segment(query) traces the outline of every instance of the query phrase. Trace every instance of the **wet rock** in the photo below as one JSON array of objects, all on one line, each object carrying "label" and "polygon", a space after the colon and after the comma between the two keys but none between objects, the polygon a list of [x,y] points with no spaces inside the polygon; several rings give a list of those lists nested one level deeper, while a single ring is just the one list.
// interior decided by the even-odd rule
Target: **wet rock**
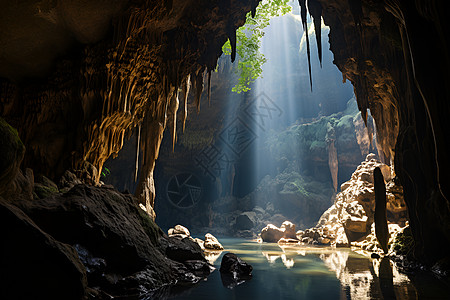
[{"label": "wet rock", "polygon": [[252,275],[252,271],[253,269],[251,265],[243,261],[233,253],[226,253],[222,259],[220,270],[222,282],[224,286],[231,289],[247,280],[251,279]]},{"label": "wet rock", "polygon": [[199,245],[194,241],[189,238],[185,238],[181,239],[177,237],[169,237],[167,241],[168,241],[167,247],[165,252],[167,256],[171,259],[180,262],[184,262],[188,260],[205,260],[201,249]]},{"label": "wet rock", "polygon": [[86,271],[76,252],[71,246],[57,241],[51,236],[43,232],[23,211],[5,202],[0,197],[0,231],[2,238],[1,254],[0,258],[1,272],[0,279],[2,287],[0,293],[3,299],[83,299],[86,295],[87,284],[86,277]]},{"label": "wet rock", "polygon": [[197,276],[205,277],[207,276],[215,270],[216,269],[207,262],[208,261],[200,260],[188,260],[184,262],[184,264],[187,269],[194,273]]},{"label": "wet rock", "polygon": [[205,239],[204,244],[205,249],[214,250],[222,250],[224,249],[220,242],[212,235],[212,234],[208,233],[205,235]]}]

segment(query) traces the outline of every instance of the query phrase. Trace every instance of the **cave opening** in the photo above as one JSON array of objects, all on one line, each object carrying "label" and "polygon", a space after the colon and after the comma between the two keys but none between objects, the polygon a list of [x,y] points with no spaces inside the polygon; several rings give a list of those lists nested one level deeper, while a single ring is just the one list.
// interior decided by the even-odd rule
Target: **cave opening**
[{"label": "cave opening", "polygon": [[389,0],[379,1],[291,0],[145,1],[27,0],[15,3],[0,2],[0,222],[2,236],[0,254],[0,299],[190,299],[216,298],[313,299],[449,298],[450,198],[448,192],[448,145],[445,133],[449,91],[448,12],[440,0]]}]

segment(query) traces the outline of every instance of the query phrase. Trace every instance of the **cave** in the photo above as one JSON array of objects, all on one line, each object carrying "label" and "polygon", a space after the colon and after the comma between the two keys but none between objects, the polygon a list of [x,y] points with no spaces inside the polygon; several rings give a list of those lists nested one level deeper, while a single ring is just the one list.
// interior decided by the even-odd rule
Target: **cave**
[{"label": "cave", "polygon": [[450,111],[449,36],[444,1],[434,0],[298,0],[134,1],[126,0],[26,0],[0,2],[0,211],[1,229],[0,264],[0,299],[204,299],[208,298],[333,299],[448,299],[450,295],[450,203],[446,131],[445,118]]}]

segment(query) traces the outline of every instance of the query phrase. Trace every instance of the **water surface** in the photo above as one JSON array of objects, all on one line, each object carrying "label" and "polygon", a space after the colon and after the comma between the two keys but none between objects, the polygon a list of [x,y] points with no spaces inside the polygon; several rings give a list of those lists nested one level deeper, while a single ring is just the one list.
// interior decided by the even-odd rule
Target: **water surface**
[{"label": "water surface", "polygon": [[[345,248],[336,249],[319,247],[281,247],[273,243],[259,243],[242,239],[232,238],[221,238],[220,241],[226,250],[210,257],[210,261],[217,269],[206,280],[201,282],[194,287],[172,296],[169,299],[275,299],[422,299],[450,299],[448,282],[439,280],[433,276],[418,275],[411,279],[405,275],[398,272],[394,265],[387,259],[374,260]],[[253,266],[253,278],[231,289],[225,287],[222,283],[219,270],[222,257],[226,252],[232,252]]]}]

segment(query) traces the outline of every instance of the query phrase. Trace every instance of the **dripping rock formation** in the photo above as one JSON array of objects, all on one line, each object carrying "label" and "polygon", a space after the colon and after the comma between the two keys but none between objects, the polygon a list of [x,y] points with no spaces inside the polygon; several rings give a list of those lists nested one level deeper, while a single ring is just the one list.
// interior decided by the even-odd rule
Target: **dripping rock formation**
[{"label": "dripping rock formation", "polygon": [[[0,116],[16,130],[26,149],[24,154],[22,144],[9,139],[13,146],[0,164],[0,192],[8,203],[15,203],[14,198],[33,197],[33,175],[26,167],[57,182],[68,169],[86,183],[97,186],[105,159],[116,154],[122,147],[124,139],[134,132],[138,135],[136,158],[140,157],[137,196],[153,218],[154,196],[153,170],[168,119],[176,126],[176,111],[187,99],[179,88],[187,93],[190,85],[194,88],[199,109],[204,75],[214,68],[224,42],[229,38],[233,48],[232,60],[235,60],[236,28],[244,23],[246,13],[254,10],[258,0],[184,1],[125,1],[39,1],[26,0],[18,2],[1,1],[0,7]],[[446,138],[447,118],[450,112],[450,91],[449,12],[441,0],[391,0],[375,1],[299,0],[304,27],[308,9],[316,28],[320,17],[330,28],[330,47],[334,55],[334,62],[343,74],[343,79],[352,81],[364,124],[370,111],[376,125],[378,146],[383,163],[392,163],[403,189],[410,220],[410,229],[415,242],[411,257],[429,266],[447,257],[450,246],[450,212],[449,145]],[[0,211],[11,218],[23,220],[24,227],[49,249],[63,248],[41,232],[19,212],[9,207]],[[1,122],[1,152],[7,136],[11,137],[11,130]],[[4,191],[12,180],[19,193]],[[81,277],[79,287],[85,286]],[[79,263],[72,259],[72,267]],[[67,254],[63,261],[70,260]]]}]

